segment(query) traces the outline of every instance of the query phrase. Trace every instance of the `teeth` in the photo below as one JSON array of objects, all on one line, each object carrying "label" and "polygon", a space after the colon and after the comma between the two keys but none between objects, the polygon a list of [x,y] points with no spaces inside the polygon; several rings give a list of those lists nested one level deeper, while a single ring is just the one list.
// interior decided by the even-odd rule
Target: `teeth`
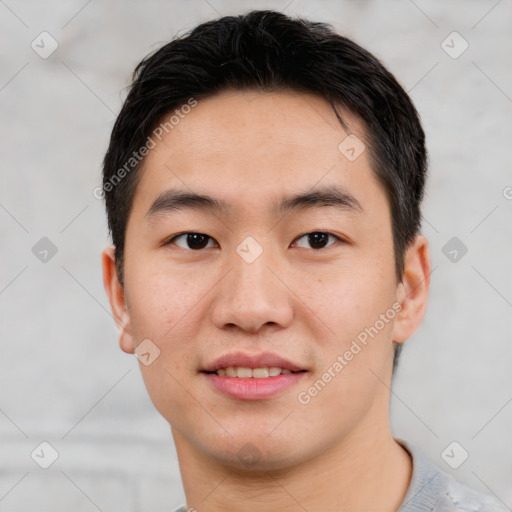
[{"label": "teeth", "polygon": [[239,378],[248,378],[252,377],[253,374],[252,369],[243,367],[238,367],[236,370],[236,376]]},{"label": "teeth", "polygon": [[288,369],[282,369],[279,367],[265,367],[257,368],[253,369],[245,367],[227,367],[216,371],[216,374],[220,376],[236,377],[241,378],[265,378],[277,376],[283,374],[290,374],[293,372]]},{"label": "teeth", "polygon": [[266,378],[270,376],[269,368],[257,368],[252,370],[252,377],[257,378]]}]

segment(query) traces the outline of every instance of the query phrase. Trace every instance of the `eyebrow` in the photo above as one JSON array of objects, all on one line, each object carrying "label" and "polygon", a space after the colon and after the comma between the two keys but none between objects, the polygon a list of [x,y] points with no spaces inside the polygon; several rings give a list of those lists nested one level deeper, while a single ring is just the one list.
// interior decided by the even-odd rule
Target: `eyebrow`
[{"label": "eyebrow", "polygon": [[[348,212],[361,213],[365,210],[355,196],[343,187],[338,186],[316,187],[309,191],[290,196],[284,196],[278,203],[274,202],[270,210],[273,214],[283,214],[293,211],[305,210],[317,207],[335,207]],[[180,190],[171,189],[165,191],[158,195],[146,213],[147,221],[174,211],[182,211],[186,209],[200,211],[210,212],[222,215],[232,211],[232,205],[223,200],[206,195]]]}]

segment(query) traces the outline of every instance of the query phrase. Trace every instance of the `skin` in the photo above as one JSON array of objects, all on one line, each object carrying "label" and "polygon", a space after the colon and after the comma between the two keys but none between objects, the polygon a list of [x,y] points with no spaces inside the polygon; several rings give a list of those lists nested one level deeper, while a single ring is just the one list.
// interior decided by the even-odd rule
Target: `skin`
[{"label": "skin", "polygon": [[[347,135],[327,102],[313,95],[289,92],[229,92],[202,101],[145,157],[126,231],[124,289],[116,276],[113,246],[106,247],[102,255],[104,283],[119,330],[121,349],[131,354],[144,339],[150,339],[161,352],[151,365],[140,367],[152,403],[170,424],[177,451],[187,504],[200,512],[229,511],[377,510],[384,512],[397,510],[409,486],[412,462],[406,450],[393,439],[390,428],[389,407],[394,342],[403,343],[420,326],[426,307],[431,269],[427,239],[419,234],[406,253],[404,278],[398,283],[395,271],[389,203],[370,166],[367,151],[351,162],[337,148]],[[235,350],[251,353],[273,351],[308,370],[300,382],[269,399],[257,401],[234,400],[214,390],[199,370],[220,355]],[[363,206],[360,212],[322,206],[278,215],[269,213],[268,207],[283,196],[341,183]],[[145,214],[160,192],[175,187],[186,191],[210,195],[228,202],[231,209],[224,214],[188,210],[168,212],[148,221]],[[298,402],[297,395],[314,384],[366,327],[371,326],[398,301],[402,309],[307,405]],[[264,250],[250,265],[240,257],[235,248],[248,236],[252,236]],[[190,249],[184,236],[165,246],[172,236],[188,232],[204,233],[211,237],[205,249]],[[329,237],[324,248],[315,249],[304,234],[321,231],[332,233],[345,241]],[[247,442],[258,452],[259,461],[250,466],[237,456]],[[364,126],[355,116],[342,113],[352,132],[365,141]]]}]

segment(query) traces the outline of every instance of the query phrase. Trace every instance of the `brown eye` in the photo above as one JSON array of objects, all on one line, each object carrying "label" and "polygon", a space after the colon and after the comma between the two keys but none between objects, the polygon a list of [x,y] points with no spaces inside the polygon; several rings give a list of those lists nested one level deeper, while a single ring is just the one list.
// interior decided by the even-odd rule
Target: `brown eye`
[{"label": "brown eye", "polygon": [[305,239],[307,244],[309,244],[311,248],[316,249],[322,249],[330,246],[333,242],[328,245],[329,237],[341,241],[338,237],[330,233],[324,232],[312,232],[303,235],[297,239],[297,245],[299,240]]},{"label": "brown eye", "polygon": [[[176,236],[171,239],[168,243],[175,243],[176,245],[185,249],[197,250],[204,249],[207,245],[210,240],[212,240],[210,236],[200,233],[196,233],[193,232],[189,233],[184,233]],[[180,239],[185,241],[185,245],[181,245],[175,241],[180,240]]]}]

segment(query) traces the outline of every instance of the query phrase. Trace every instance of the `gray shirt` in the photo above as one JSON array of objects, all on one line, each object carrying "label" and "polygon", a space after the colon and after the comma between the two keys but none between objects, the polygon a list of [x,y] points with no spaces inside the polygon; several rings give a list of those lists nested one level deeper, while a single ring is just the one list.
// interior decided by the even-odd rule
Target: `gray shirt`
[{"label": "gray shirt", "polygon": [[[465,486],[456,481],[453,476],[442,470],[430,461],[415,444],[399,439],[395,439],[410,453],[412,460],[412,472],[411,481],[407,492],[397,512],[510,512],[509,508],[496,497],[480,493]],[[183,505],[172,512],[187,512],[186,506]],[[194,512],[193,508],[189,512]]]},{"label": "gray shirt", "polygon": [[414,443],[407,442],[401,439],[395,439],[411,454],[413,465],[412,475],[409,488],[397,512],[511,512],[498,498],[475,491],[460,483],[452,476],[432,463]]}]

